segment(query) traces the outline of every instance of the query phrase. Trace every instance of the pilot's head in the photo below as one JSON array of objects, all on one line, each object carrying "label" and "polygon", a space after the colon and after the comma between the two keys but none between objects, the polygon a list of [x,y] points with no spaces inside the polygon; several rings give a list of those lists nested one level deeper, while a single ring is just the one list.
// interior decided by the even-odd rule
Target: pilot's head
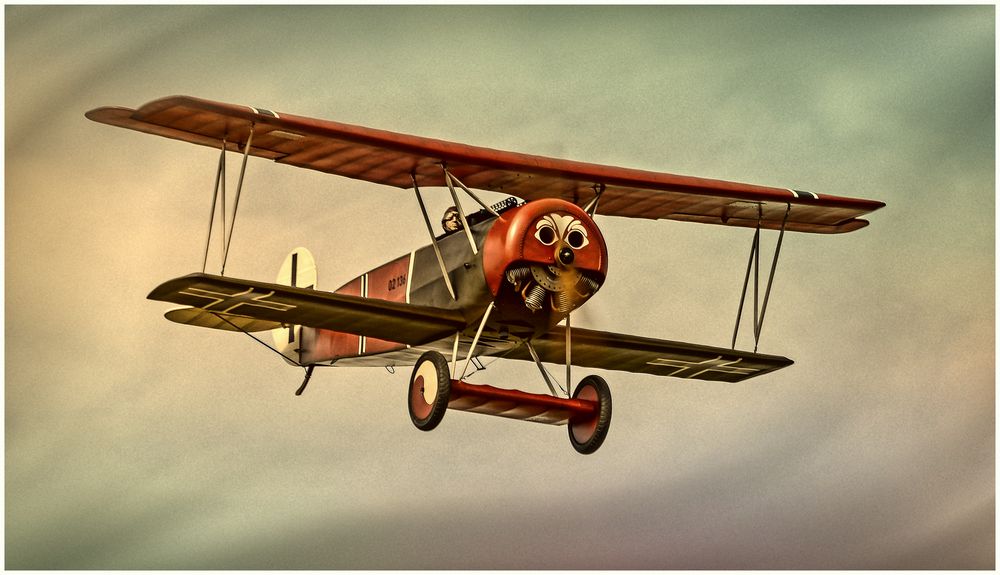
[{"label": "pilot's head", "polygon": [[445,232],[453,232],[461,229],[462,225],[460,220],[458,211],[455,206],[451,206],[446,210],[442,219],[442,226]]}]

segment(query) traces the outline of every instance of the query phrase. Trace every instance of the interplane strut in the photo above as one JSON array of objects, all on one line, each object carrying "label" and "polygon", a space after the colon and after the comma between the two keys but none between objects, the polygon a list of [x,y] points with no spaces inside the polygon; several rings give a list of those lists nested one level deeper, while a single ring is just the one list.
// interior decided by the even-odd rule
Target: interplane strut
[{"label": "interplane strut", "polygon": [[757,351],[777,265],[789,212],[792,206],[788,203],[779,233],[762,303],[759,298],[760,276],[760,218],[753,238],[738,310],[732,341],[732,349],[735,349],[750,278],[751,270],[754,276],[754,352]]}]

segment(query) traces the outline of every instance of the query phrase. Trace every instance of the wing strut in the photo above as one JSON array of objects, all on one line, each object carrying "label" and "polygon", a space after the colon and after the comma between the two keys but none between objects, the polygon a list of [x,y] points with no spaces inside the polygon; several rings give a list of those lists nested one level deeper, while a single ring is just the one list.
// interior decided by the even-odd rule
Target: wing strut
[{"label": "wing strut", "polygon": [[525,340],[524,343],[532,359],[535,363],[540,371],[542,376],[552,395],[557,397],[557,394],[552,382],[552,378],[542,364],[536,351],[529,340]]},{"label": "wing strut", "polygon": [[589,216],[594,217],[599,203],[600,198],[606,188],[604,182],[593,186],[595,193],[595,197],[588,202],[583,208],[584,210]]},{"label": "wing strut", "polygon": [[754,352],[758,350],[759,341],[776,269],[777,262],[779,257],[786,225],[792,204],[788,204],[781,226],[765,290],[764,298],[762,304],[759,299],[760,245],[760,224],[762,216],[762,208],[758,205],[758,221],[752,244],[740,300],[732,342],[732,349],[735,349],[750,277],[751,269],[754,274]]},{"label": "wing strut", "polygon": [[445,180],[451,194],[456,209],[462,223],[462,227],[472,249],[473,255],[478,255],[478,250],[469,225],[463,208],[459,199],[453,183],[452,177],[445,166],[444,171]]},{"label": "wing strut", "polygon": [[499,218],[499,213],[487,204],[453,175],[448,170],[446,164],[442,163],[444,178],[446,184],[449,189],[464,230],[469,242],[474,255],[478,254],[478,249],[475,242],[463,208],[462,207],[455,189],[455,184],[458,184],[466,193],[486,210],[494,216]]},{"label": "wing strut", "polygon": [[[203,262],[202,273],[206,272],[207,264],[216,212],[217,201],[219,200],[221,183],[222,208],[221,212],[223,213],[222,221],[223,229],[222,236],[224,239],[226,234],[225,229],[226,222],[225,213],[225,164],[226,142],[223,140],[213,191],[213,195],[210,213],[210,218]],[[225,245],[223,239],[223,253],[225,250]]]},{"label": "wing strut", "polygon": [[245,147],[236,192],[233,209],[233,213],[228,233],[225,244],[225,248],[220,275],[224,275],[224,271],[232,238],[238,207],[240,197],[248,158],[254,134],[254,124],[251,123],[248,138]]},{"label": "wing strut", "polygon": [[431,239],[432,246],[439,264],[442,275],[446,286],[453,299],[457,300],[456,295],[451,283],[444,260],[431,224],[414,174],[410,173],[415,193],[429,234]]},{"label": "wing strut", "polygon": [[458,354],[461,332],[456,332],[455,337],[452,354],[452,379],[454,379],[458,376],[457,371]]},{"label": "wing strut", "polygon": [[[485,203],[481,198],[472,191],[456,177],[448,171],[446,166],[443,165],[445,175],[447,180],[459,185],[469,196],[495,217],[499,217],[499,213],[490,206]],[[450,182],[448,187],[451,187]]]},{"label": "wing strut", "polygon": [[566,326],[565,335],[565,349],[566,371],[566,389],[567,397],[571,396],[572,389],[571,370],[571,330],[570,315],[568,312],[565,319]]},{"label": "wing strut", "polygon": [[460,377],[456,378],[460,381],[464,378],[470,364],[474,355],[476,345],[477,345],[490,314],[495,306],[495,302],[491,302],[489,306],[486,310],[470,347],[465,364],[461,373]]},{"label": "wing strut", "polygon": [[226,154],[228,141],[221,139],[221,150],[213,188],[213,196],[210,211],[210,219],[203,260],[202,273],[206,271],[217,208],[221,218],[222,227],[221,242],[222,251],[220,276],[224,274],[240,199],[248,159],[254,135],[254,126],[251,124],[247,141],[244,148],[242,162],[231,216],[228,216],[228,231],[227,227],[226,198]]}]

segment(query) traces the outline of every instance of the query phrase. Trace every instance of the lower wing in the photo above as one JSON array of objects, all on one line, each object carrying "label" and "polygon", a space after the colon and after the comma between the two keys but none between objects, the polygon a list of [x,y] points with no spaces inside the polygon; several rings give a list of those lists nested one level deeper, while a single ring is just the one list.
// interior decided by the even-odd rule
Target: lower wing
[{"label": "lower wing", "polygon": [[[468,327],[468,321],[457,311],[198,273],[167,281],[152,291],[148,298],[188,306],[184,309],[168,311],[168,318],[183,323],[236,331],[256,331],[291,325],[299,325],[367,336],[417,346],[448,338]],[[571,361],[574,366],[735,383],[791,365],[793,361],[783,357],[577,328],[573,328],[571,335]],[[530,341],[542,362],[561,363],[565,361],[565,328],[557,326],[551,331]],[[527,346],[522,345],[497,353],[497,357],[533,361]]]},{"label": "lower wing", "polygon": [[[575,366],[693,379],[735,383],[791,365],[793,361],[788,358],[714,347],[576,328],[571,329],[571,364]],[[558,326],[550,332],[530,341],[541,361],[552,363],[565,363],[565,328]],[[498,355],[498,357],[533,361],[527,346],[521,346]]]},{"label": "lower wing", "polygon": [[299,325],[367,336],[412,345],[420,345],[450,336],[468,327],[465,318],[456,311],[268,283],[198,273],[166,281],[151,292],[148,298],[188,306],[185,310],[173,310],[167,314],[168,318],[182,323],[235,331],[256,331],[294,325]]}]

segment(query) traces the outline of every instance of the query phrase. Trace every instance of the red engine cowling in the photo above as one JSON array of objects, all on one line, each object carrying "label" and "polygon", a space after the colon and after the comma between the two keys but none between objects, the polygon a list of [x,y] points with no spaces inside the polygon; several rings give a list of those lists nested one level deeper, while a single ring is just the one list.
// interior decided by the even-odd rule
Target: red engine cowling
[{"label": "red engine cowling", "polygon": [[489,231],[483,246],[483,268],[487,285],[496,299],[498,316],[504,323],[529,327],[535,332],[549,329],[569,313],[589,299],[603,284],[607,271],[607,249],[603,236],[591,217],[579,207],[567,201],[552,198],[533,201],[504,212]]}]

